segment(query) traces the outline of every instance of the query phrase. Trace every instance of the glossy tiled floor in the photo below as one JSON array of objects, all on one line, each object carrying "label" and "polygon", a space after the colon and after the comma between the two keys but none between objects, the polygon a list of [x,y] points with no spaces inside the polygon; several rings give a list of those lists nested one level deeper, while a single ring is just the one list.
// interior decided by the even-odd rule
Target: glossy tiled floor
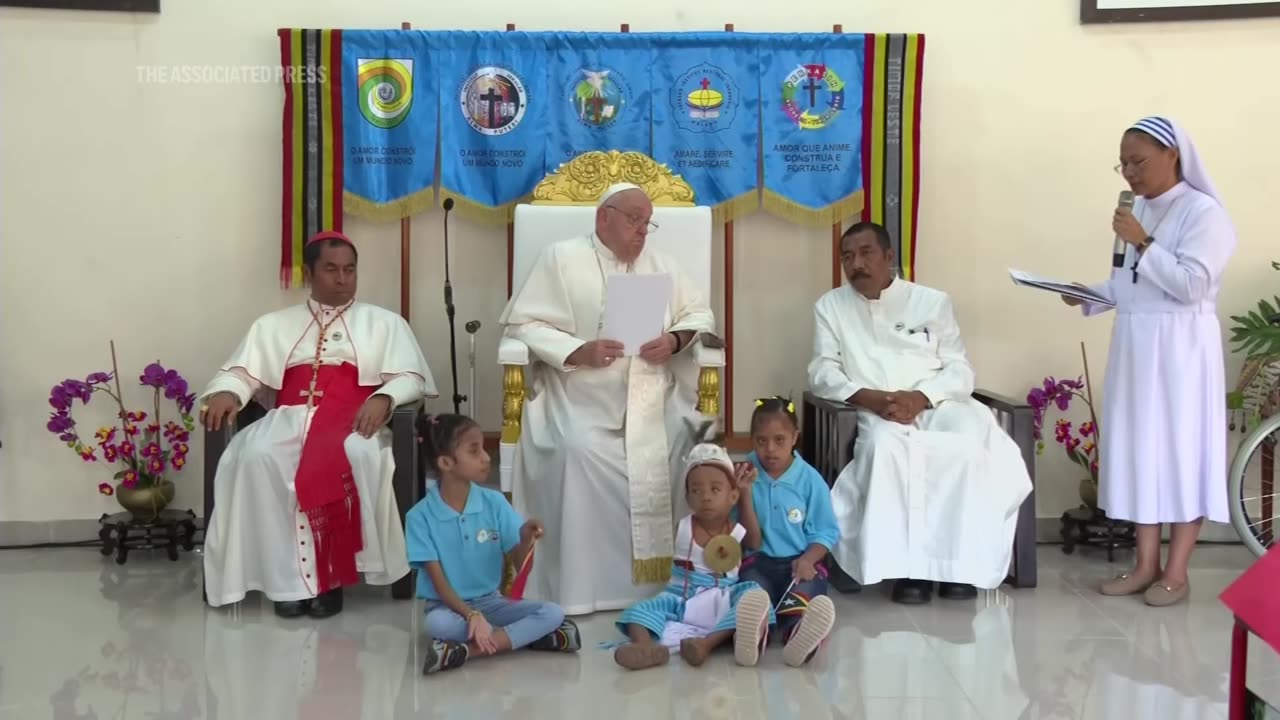
[{"label": "glossy tiled floor", "polygon": [[[172,720],[191,718],[247,720],[376,720],[442,718],[463,720],[609,718],[825,719],[830,718],[1115,718],[1123,720],[1225,718],[1230,619],[1215,597],[1251,560],[1240,547],[1201,547],[1193,574],[1193,602],[1165,610],[1148,609],[1136,598],[1102,598],[1091,587],[1117,570],[1098,556],[1063,556],[1056,547],[1041,547],[1041,582],[1035,591],[992,592],[974,602],[942,602],[911,609],[891,604],[880,587],[836,599],[839,621],[829,646],[805,670],[788,669],[773,649],[758,669],[737,668],[729,653],[694,671],[676,660],[667,668],[628,674],[594,643],[614,638],[610,615],[581,621],[588,646],[577,656],[526,654],[474,662],[460,670],[430,678],[420,677],[420,624],[415,605],[365,587],[348,596],[346,612],[330,621],[281,621],[256,597],[234,610],[207,611],[201,604],[198,555],[175,562],[138,553],[121,567],[89,550],[0,552],[0,717],[24,720]],[[1280,660],[1254,641],[1249,685],[1280,704]]]}]

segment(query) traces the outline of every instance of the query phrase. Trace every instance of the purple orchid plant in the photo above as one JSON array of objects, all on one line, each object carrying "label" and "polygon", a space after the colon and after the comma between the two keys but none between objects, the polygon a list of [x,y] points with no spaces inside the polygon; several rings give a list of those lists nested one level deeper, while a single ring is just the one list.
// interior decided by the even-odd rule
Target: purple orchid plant
[{"label": "purple orchid plant", "polygon": [[1059,418],[1054,425],[1054,438],[1063,448],[1070,460],[1088,471],[1094,484],[1098,482],[1098,427],[1094,409],[1086,393],[1087,389],[1082,378],[1061,380],[1047,376],[1040,386],[1032,387],[1027,396],[1027,402],[1033,410],[1034,422],[1034,436],[1037,442],[1037,454],[1042,454],[1045,446],[1043,438],[1043,428],[1047,412],[1054,407],[1064,413],[1069,410],[1073,401],[1077,399],[1086,405],[1091,419],[1076,426],[1065,418]]},{"label": "purple orchid plant", "polygon": [[[83,380],[67,379],[52,388],[49,399],[53,412],[45,427],[87,462],[105,461],[122,467],[113,477],[125,488],[148,488],[160,485],[168,468],[178,472],[185,467],[194,420],[191,414],[197,396],[189,391],[188,383],[177,371],[165,368],[157,362],[147,365],[139,379],[140,386],[153,388],[153,414],[125,409],[117,372],[93,372]],[[71,410],[76,402],[88,405],[95,393],[104,393],[113,399],[118,407],[119,426],[107,425],[97,429],[92,447],[81,439]],[[160,394],[177,405],[177,420],[161,421]],[[114,485],[105,482],[98,485],[99,493],[109,496],[115,493]]]}]

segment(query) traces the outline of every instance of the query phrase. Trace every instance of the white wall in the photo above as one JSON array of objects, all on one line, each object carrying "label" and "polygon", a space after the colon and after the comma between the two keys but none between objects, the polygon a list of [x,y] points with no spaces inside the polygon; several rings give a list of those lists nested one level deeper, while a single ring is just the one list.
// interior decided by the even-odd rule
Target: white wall
[{"label": "white wall", "polygon": [[[866,0],[855,4],[813,0],[800,12],[787,3],[658,0],[621,6],[515,2],[425,3],[408,0],[220,0],[211,3],[167,0],[159,18],[0,8],[0,270],[4,291],[0,330],[0,521],[95,517],[115,504],[94,492],[105,468],[84,465],[44,430],[47,390],[56,381],[107,367],[107,339],[115,338],[126,379],[157,356],[202,386],[255,316],[303,298],[278,289],[281,95],[278,84],[148,84],[139,82],[137,65],[261,65],[278,64],[277,27],[396,27],[405,19],[422,28],[491,28],[611,30],[627,21],[635,31],[717,29],[730,20],[742,31],[821,31],[838,21],[847,31],[924,32],[928,37],[924,98],[919,280],[952,292],[981,385],[1019,397],[1044,375],[1079,373],[1078,341],[1087,340],[1095,381],[1100,387],[1111,320],[1084,321],[1052,299],[1013,289],[1004,273],[1008,264],[1089,281],[1103,276],[1109,259],[1109,219],[1121,181],[1112,172],[1120,134],[1129,122],[1152,112],[1170,113],[1191,128],[1242,235],[1221,302],[1224,319],[1278,285],[1267,261],[1280,258],[1267,216],[1280,189],[1273,170],[1280,92],[1269,78],[1280,64],[1280,20],[1082,28],[1076,0]],[[829,231],[805,231],[759,214],[737,224],[737,426],[744,426],[754,395],[804,390],[813,298],[829,287]],[[462,323],[479,318],[481,421],[491,430],[499,425],[499,375],[494,365],[496,319],[505,298],[503,231],[457,223],[453,272],[462,352]],[[440,290],[440,215],[435,211],[414,218],[412,321],[447,399],[448,347]],[[361,295],[367,301],[398,307],[398,226],[351,221],[348,230],[362,244]],[[1053,517],[1075,502],[1076,473],[1054,452],[1041,461],[1039,512]],[[199,507],[199,440],[177,502]],[[90,434],[108,414],[81,413]]]}]

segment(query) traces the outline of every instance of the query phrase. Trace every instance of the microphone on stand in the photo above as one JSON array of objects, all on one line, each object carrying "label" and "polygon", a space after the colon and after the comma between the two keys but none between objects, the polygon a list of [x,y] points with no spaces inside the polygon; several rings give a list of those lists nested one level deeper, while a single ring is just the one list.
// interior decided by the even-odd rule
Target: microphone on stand
[{"label": "microphone on stand", "polygon": [[464,327],[469,336],[469,386],[468,405],[470,415],[474,418],[476,414],[475,408],[476,404],[476,339],[475,334],[481,328],[481,323],[477,320],[473,320],[466,323]]},{"label": "microphone on stand", "polygon": [[453,198],[445,198],[442,204],[444,211],[443,227],[444,245],[444,259],[445,279],[443,293],[450,335],[451,373],[453,388],[452,400],[455,414],[460,414],[461,404],[466,398],[458,393],[457,352],[455,330],[455,317],[456,309],[454,305],[450,273],[448,233],[448,217],[455,204]]},{"label": "microphone on stand", "polygon": [[[1117,234],[1113,244],[1113,268],[1123,268],[1126,254],[1126,242]],[[1129,190],[1124,190],[1119,193],[1118,204],[1117,209],[1124,208],[1132,210],[1135,202],[1135,197],[1133,192]]]}]

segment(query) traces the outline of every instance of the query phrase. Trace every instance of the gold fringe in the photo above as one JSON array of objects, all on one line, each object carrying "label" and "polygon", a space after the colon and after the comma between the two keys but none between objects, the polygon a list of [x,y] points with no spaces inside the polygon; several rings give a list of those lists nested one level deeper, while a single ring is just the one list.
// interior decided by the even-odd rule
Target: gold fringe
[{"label": "gold fringe", "polygon": [[387,203],[377,203],[344,190],[343,203],[343,212],[376,222],[391,222],[423,212],[435,203],[434,187],[428,187]]},{"label": "gold fringe", "polygon": [[633,583],[638,585],[645,584],[651,584],[668,581],[671,576],[673,557],[657,557],[645,559],[633,559]]},{"label": "gold fringe", "polygon": [[753,189],[747,192],[712,207],[713,222],[717,225],[722,225],[726,222],[738,219],[755,211],[760,207],[759,194],[758,189]]},{"label": "gold fringe", "polygon": [[794,223],[816,227],[829,227],[836,223],[860,214],[864,208],[864,193],[861,189],[823,208],[814,208],[800,204],[767,189],[763,194],[763,206],[766,211]]},{"label": "gold fringe", "polygon": [[475,222],[492,225],[506,225],[514,220],[514,208],[523,198],[509,204],[496,207],[486,205],[469,199],[461,194],[441,186],[440,198],[450,197],[454,199],[456,212],[462,217]]}]

